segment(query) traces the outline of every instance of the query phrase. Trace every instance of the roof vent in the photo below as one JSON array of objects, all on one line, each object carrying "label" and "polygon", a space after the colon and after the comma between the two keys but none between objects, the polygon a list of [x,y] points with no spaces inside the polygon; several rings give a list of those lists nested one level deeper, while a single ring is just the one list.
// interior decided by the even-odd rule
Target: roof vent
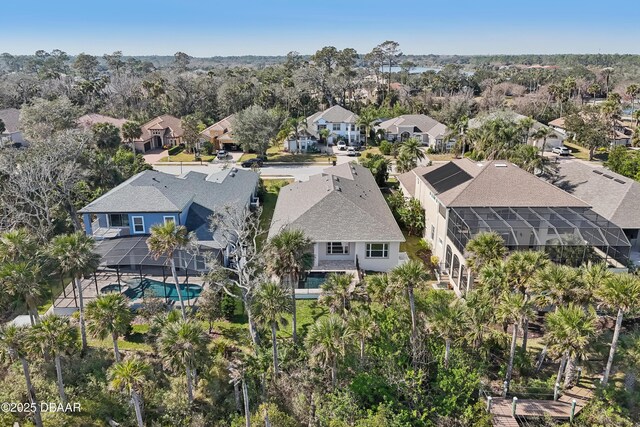
[{"label": "roof vent", "polygon": [[593,170],[593,173],[600,174],[598,175],[603,175],[603,172],[602,172],[598,170]]},{"label": "roof vent", "polygon": [[334,180],[337,182],[339,182],[339,177],[338,176],[334,176]]},{"label": "roof vent", "polygon": [[506,168],[507,166],[507,164],[503,163],[497,163],[496,162],[495,167],[502,168]]},{"label": "roof vent", "polygon": [[234,167],[231,169],[232,170],[230,171],[234,173],[238,171],[238,169]]},{"label": "roof vent", "polygon": [[341,192],[341,188],[337,186],[335,188],[336,191]]},{"label": "roof vent", "polygon": [[626,182],[620,179],[616,178],[614,178],[614,181],[617,182],[621,184],[625,184]]},{"label": "roof vent", "polygon": [[603,174],[603,177],[605,177],[609,179],[613,179],[613,176],[607,174]]}]

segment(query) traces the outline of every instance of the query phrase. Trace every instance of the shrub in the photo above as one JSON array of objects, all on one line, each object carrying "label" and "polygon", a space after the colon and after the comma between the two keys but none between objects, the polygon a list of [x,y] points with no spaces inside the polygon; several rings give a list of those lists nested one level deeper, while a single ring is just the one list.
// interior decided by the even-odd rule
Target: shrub
[{"label": "shrub", "polygon": [[181,152],[182,152],[184,147],[179,145],[173,147],[168,150],[168,155],[176,155]]},{"label": "shrub", "polygon": [[206,155],[213,155],[215,151],[213,144],[209,141],[205,141],[202,145],[202,148]]},{"label": "shrub", "polygon": [[384,140],[380,143],[379,147],[380,151],[383,155],[391,155],[391,154],[393,150],[393,144],[386,140]]}]

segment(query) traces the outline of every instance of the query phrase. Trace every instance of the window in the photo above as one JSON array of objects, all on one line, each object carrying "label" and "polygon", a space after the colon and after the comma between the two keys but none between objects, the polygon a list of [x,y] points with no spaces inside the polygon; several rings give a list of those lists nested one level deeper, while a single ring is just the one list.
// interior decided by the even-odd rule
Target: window
[{"label": "window", "polygon": [[144,217],[140,216],[132,216],[133,226],[133,233],[139,233],[137,234],[145,233]]},{"label": "window", "polygon": [[109,225],[112,227],[128,227],[129,225],[129,219],[128,215],[124,214],[110,214],[109,217]]},{"label": "window", "polygon": [[326,129],[327,126],[324,124],[318,124],[317,127],[318,130]]},{"label": "window", "polygon": [[175,223],[175,217],[173,216],[164,216],[163,219],[165,224],[168,224],[166,223],[171,222]]},{"label": "window", "polygon": [[351,124],[351,131],[355,131],[356,129],[356,128],[355,124]]},{"label": "window", "polygon": [[341,242],[327,242],[327,246],[326,253],[329,255],[339,255],[348,254],[349,252],[349,246],[348,244],[344,244]]},{"label": "window", "polygon": [[340,131],[341,129],[341,124],[339,123],[333,123],[332,128],[333,131]]},{"label": "window", "polygon": [[434,240],[435,234],[435,226],[433,225],[431,225],[431,240]]},{"label": "window", "polygon": [[366,243],[366,258],[388,258],[388,243]]}]

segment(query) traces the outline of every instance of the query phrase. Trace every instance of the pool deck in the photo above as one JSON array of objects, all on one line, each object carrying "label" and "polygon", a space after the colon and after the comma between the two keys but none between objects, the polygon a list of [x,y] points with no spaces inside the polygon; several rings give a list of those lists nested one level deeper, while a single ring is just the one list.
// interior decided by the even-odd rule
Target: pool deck
[{"label": "pool deck", "polygon": [[[83,297],[85,305],[90,301],[97,298],[101,289],[106,286],[113,284],[118,284],[118,278],[116,272],[106,271],[99,271],[95,275],[81,281]],[[54,306],[58,308],[72,309],[78,307],[74,283],[73,281],[66,286],[64,291],[56,300]],[[131,273],[120,273],[120,281],[122,285],[122,292],[128,288],[126,283],[130,281],[139,281],[141,277],[139,274]],[[195,285],[204,286],[204,282],[201,276],[190,276],[188,280],[189,285]],[[141,278],[163,282],[162,276],[147,275],[143,274]],[[139,298],[131,301],[131,305],[134,306],[141,303],[143,299]],[[197,302],[197,297],[185,301],[188,305],[192,305]],[[174,286],[173,279],[170,277],[166,279],[167,285]],[[179,276],[179,279],[184,282],[185,276]]]}]

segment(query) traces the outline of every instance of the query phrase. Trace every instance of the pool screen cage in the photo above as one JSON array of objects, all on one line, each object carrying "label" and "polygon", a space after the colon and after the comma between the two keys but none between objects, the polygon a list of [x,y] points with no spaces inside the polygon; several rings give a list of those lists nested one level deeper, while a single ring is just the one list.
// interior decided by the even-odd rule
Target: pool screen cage
[{"label": "pool screen cage", "polygon": [[577,266],[590,260],[604,260],[611,264],[619,264],[626,267],[629,262],[630,244],[622,229],[587,208],[551,207],[463,207],[450,209],[448,225],[448,238],[452,241],[459,251],[463,253],[467,242],[476,235],[483,232],[494,232],[502,236],[508,250],[544,250],[554,262]]},{"label": "pool screen cage", "polygon": [[[161,270],[169,265],[167,257],[163,255],[156,259],[150,252],[146,242],[148,236],[135,236],[104,240],[99,241],[96,246],[96,251],[101,257],[100,267],[104,269],[112,269],[136,271],[156,271]],[[178,250],[173,256],[177,268],[186,274],[194,276],[204,272],[206,268],[206,259],[204,254],[197,251]]]}]

